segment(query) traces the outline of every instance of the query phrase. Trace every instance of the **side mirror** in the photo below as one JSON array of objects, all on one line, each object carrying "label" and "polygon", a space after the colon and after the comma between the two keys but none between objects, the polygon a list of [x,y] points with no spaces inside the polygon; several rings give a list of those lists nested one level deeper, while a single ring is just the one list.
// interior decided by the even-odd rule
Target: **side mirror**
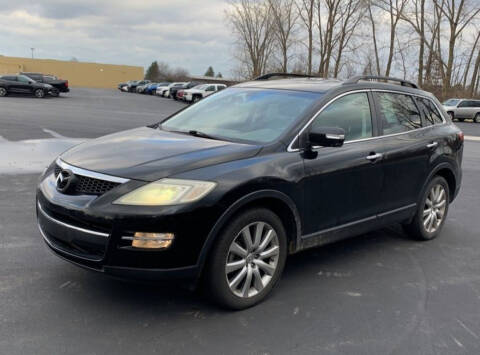
[{"label": "side mirror", "polygon": [[339,147],[343,145],[345,137],[345,132],[342,128],[334,127],[314,127],[309,131],[308,136],[308,145],[310,148],[315,146],[330,147]]}]

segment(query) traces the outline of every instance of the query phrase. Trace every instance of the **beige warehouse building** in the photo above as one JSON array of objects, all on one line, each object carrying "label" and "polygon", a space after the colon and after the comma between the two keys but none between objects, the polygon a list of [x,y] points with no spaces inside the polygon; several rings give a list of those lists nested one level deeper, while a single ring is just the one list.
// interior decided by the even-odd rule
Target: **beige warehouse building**
[{"label": "beige warehouse building", "polygon": [[11,74],[21,72],[38,72],[46,74],[51,74],[63,79],[67,79],[70,86],[96,88],[116,88],[118,83],[130,80],[141,80],[144,76],[144,67],[120,65],[79,62],[54,60],[48,59],[36,59],[0,56],[0,75],[5,74]]}]

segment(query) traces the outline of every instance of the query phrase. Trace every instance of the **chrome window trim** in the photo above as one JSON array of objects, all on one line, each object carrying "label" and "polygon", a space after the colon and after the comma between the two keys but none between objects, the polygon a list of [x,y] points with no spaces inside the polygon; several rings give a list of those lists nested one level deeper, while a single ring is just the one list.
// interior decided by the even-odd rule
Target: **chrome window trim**
[{"label": "chrome window trim", "polygon": [[45,217],[51,221],[55,223],[63,226],[67,228],[73,229],[84,233],[95,235],[107,238],[110,237],[108,233],[99,232],[74,226],[58,220],[52,217],[45,212],[41,206],[37,201],[37,205],[39,210],[42,214]]},{"label": "chrome window trim", "polygon": [[119,177],[118,177],[86,170],[69,164],[65,162],[59,158],[57,158],[56,163],[58,165],[63,169],[67,169],[72,171],[75,175],[79,175],[88,177],[96,179],[108,181],[118,183],[125,183],[131,180]]},{"label": "chrome window trim", "polygon": [[[338,99],[349,94],[365,92],[386,92],[406,95],[415,96],[427,99],[434,105],[441,114],[442,119],[442,123],[419,128],[403,132],[396,133],[353,140],[344,142],[344,145],[347,144],[366,141],[371,140],[380,139],[389,137],[401,135],[430,128],[437,126],[445,125],[447,122],[437,104],[427,95],[415,94],[401,91],[384,89],[360,89],[357,90],[346,92],[337,96],[329,101],[316,112],[313,116],[304,126],[299,132],[292,140],[288,146],[287,149],[288,152],[297,152],[301,150],[299,148],[293,149],[292,146],[299,137],[303,132],[324,109],[329,105]],[[314,146],[313,149],[322,148],[319,146]]]}]

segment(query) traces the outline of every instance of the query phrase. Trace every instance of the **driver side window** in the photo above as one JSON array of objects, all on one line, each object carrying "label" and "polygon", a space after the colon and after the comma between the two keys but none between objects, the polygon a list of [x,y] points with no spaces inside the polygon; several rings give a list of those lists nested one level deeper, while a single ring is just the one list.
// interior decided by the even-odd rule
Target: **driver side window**
[{"label": "driver side window", "polygon": [[372,137],[372,120],[369,102],[367,93],[359,93],[349,94],[336,100],[327,106],[315,119],[312,124],[312,128],[317,127],[337,127],[342,128],[345,132],[345,141],[357,140]]}]

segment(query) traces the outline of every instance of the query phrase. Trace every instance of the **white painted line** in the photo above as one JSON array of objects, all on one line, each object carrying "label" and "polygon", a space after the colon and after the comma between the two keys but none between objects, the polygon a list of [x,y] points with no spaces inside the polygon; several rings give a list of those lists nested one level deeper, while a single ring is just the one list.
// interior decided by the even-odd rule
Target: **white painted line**
[{"label": "white painted line", "polygon": [[465,141],[466,140],[473,141],[480,141],[480,137],[476,136],[464,136]]},{"label": "white painted line", "polygon": [[52,130],[48,129],[44,129],[46,128],[42,129],[44,132],[50,134],[52,137],[57,138],[63,139],[67,138],[68,140],[68,137],[63,136],[56,132]]}]

